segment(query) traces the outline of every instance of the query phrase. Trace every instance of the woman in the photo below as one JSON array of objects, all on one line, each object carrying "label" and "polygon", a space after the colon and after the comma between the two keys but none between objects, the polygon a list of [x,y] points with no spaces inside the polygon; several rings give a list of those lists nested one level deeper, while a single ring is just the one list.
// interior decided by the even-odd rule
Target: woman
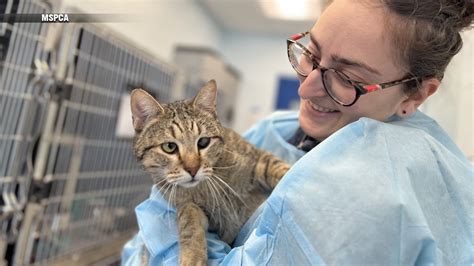
[{"label": "woman", "polygon": [[[438,125],[416,109],[438,89],[446,67],[453,56],[460,50],[462,43],[459,31],[472,24],[474,9],[473,1],[439,0],[335,0],[329,5],[310,32],[294,35],[288,41],[288,56],[301,81],[299,92],[301,103],[299,114],[291,113],[275,114],[252,128],[246,137],[258,146],[268,150],[294,164],[266,202],[243,228],[232,249],[218,240],[215,235],[208,234],[209,263],[298,265],[305,264],[436,264],[461,265],[474,263],[472,188],[474,171],[472,165]],[[137,263],[140,259],[140,253],[144,244],[150,252],[152,264],[176,263],[178,251],[176,234],[166,224],[174,220],[162,199],[154,190],[151,197],[136,209],[141,232],[124,248],[123,263]]]}]

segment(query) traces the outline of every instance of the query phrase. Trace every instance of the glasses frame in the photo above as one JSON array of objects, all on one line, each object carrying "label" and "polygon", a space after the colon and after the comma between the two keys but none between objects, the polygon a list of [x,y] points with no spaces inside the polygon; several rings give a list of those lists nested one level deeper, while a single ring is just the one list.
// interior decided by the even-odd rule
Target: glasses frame
[{"label": "glasses frame", "polygon": [[[336,102],[341,105],[346,106],[351,106],[356,103],[360,96],[368,93],[387,88],[412,81],[416,80],[418,83],[421,79],[417,77],[412,77],[404,78],[397,80],[389,82],[374,84],[369,84],[351,79],[344,73],[335,69],[331,68],[326,68],[322,66],[318,63],[316,58],[305,46],[297,41],[309,34],[309,31],[301,33],[296,34],[287,39],[287,53],[290,63],[296,72],[303,77],[307,77],[313,70],[319,69],[322,76],[323,86],[327,94]],[[340,78],[353,86],[356,91],[356,95],[354,99],[350,104],[344,103],[335,98],[327,87],[325,80],[325,74],[328,71],[332,71],[336,73]],[[300,71],[296,62],[293,62],[292,58],[291,45],[296,45],[303,50],[305,55],[309,57],[313,65],[313,67],[310,73],[306,74]]]}]

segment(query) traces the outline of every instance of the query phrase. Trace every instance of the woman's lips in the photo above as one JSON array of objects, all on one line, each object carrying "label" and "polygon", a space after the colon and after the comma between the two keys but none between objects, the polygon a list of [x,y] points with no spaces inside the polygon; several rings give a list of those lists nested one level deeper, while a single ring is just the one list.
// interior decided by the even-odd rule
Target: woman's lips
[{"label": "woman's lips", "polygon": [[306,108],[312,115],[320,117],[331,117],[336,115],[340,113],[340,111],[327,108],[320,106],[308,100],[306,100]]},{"label": "woman's lips", "polygon": [[310,101],[308,101],[308,102],[313,109],[319,112],[328,113],[332,112],[336,112],[338,110],[335,110],[323,107],[314,103]]}]

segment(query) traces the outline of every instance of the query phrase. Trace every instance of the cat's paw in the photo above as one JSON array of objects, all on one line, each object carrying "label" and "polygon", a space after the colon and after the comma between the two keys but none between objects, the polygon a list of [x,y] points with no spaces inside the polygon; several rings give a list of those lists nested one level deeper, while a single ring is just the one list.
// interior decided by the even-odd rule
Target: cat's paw
[{"label": "cat's paw", "polygon": [[275,172],[275,176],[277,177],[278,181],[287,173],[291,166],[291,165],[285,163],[281,163],[283,164],[280,164],[278,168],[277,168]]}]

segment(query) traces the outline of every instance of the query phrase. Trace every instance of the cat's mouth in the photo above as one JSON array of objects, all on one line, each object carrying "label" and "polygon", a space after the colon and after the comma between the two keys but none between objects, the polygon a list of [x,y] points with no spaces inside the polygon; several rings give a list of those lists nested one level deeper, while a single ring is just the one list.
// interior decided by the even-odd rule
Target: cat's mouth
[{"label": "cat's mouth", "polygon": [[178,176],[170,176],[167,178],[168,182],[174,185],[177,185],[184,188],[191,188],[196,186],[202,181],[206,180],[207,176],[206,175],[198,174],[192,177],[189,173],[185,172],[183,173],[182,173]]},{"label": "cat's mouth", "polygon": [[200,180],[199,180],[194,179],[190,180],[186,182],[179,183],[179,185],[185,188],[189,188],[197,186],[199,184]]}]

